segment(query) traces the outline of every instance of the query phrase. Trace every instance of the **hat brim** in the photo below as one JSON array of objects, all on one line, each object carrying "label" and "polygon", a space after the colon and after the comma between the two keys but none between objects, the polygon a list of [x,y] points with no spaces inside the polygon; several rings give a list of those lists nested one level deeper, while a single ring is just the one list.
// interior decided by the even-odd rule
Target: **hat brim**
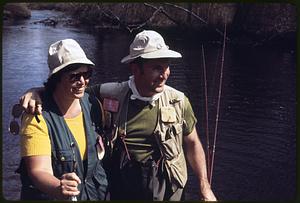
[{"label": "hat brim", "polygon": [[166,50],[159,50],[152,52],[142,54],[135,56],[131,56],[129,55],[125,57],[121,60],[121,63],[125,63],[126,64],[130,62],[139,57],[146,59],[166,58],[181,58],[182,56],[181,54],[175,51],[173,51],[168,49],[164,49]]},{"label": "hat brim", "polygon": [[95,66],[95,64],[93,62],[86,58],[82,58],[84,59],[79,59],[70,61],[59,66],[55,68],[54,68],[52,72],[50,72],[48,77],[49,77],[54,74],[61,70],[67,66],[73,64],[83,64]]}]

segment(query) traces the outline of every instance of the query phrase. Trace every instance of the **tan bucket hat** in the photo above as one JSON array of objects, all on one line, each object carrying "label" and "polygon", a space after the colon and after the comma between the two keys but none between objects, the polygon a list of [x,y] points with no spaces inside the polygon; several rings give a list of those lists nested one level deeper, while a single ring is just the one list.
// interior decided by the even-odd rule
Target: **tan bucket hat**
[{"label": "tan bucket hat", "polygon": [[154,31],[150,30],[145,30],[137,34],[135,38],[131,44],[129,50],[130,54],[122,59],[120,63],[128,63],[139,57],[145,58],[145,59],[166,58],[181,58],[182,56],[181,54],[175,51],[170,50],[168,46],[166,45],[164,40],[162,36],[158,33]]},{"label": "tan bucket hat", "polygon": [[56,42],[50,45],[48,55],[48,64],[50,71],[48,78],[49,77],[55,73],[56,73],[64,68],[69,65],[78,63],[83,64],[92,65],[94,66],[95,64],[87,58],[85,53],[78,43],[75,40],[71,39],[65,39]]}]

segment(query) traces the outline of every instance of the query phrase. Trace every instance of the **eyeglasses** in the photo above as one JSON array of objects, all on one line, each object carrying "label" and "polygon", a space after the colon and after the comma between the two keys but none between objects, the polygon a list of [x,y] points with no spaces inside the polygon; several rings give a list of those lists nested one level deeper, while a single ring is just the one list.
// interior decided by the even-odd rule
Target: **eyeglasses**
[{"label": "eyeglasses", "polygon": [[[11,113],[12,117],[13,115],[13,120],[10,122],[9,129],[8,129],[11,134],[15,135],[19,134],[20,128],[18,121],[15,119],[19,119],[21,116],[25,111],[24,107],[23,106],[19,104],[14,104],[16,105],[13,105]],[[36,114],[35,117],[38,123],[41,121],[39,119]]]},{"label": "eyeglasses", "polygon": [[19,119],[21,115],[22,115],[24,111],[24,107],[19,104],[14,104],[16,105],[13,105],[11,113],[13,117],[13,119],[10,123],[9,128],[9,132],[14,135],[20,134],[19,133],[20,128],[18,122],[16,120],[18,117]]},{"label": "eyeglasses", "polygon": [[94,71],[90,70],[85,72],[73,73],[69,74],[69,81],[71,82],[75,82],[80,81],[81,77],[85,78],[83,79],[85,80],[89,79],[92,75],[92,72]]}]

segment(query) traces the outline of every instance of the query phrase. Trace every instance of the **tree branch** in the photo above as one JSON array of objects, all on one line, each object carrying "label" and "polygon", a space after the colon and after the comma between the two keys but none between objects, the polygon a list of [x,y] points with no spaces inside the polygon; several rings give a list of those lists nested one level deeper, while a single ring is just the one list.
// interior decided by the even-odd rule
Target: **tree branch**
[{"label": "tree branch", "polygon": [[113,21],[113,20],[117,20],[119,24],[125,28],[129,31],[131,32],[131,30],[126,24],[122,22],[118,16],[114,14],[111,10],[108,10],[109,13],[107,13],[103,8],[102,10],[98,4],[97,5],[97,9],[101,11],[106,17]]},{"label": "tree branch", "polygon": [[[159,7],[162,13],[169,19],[173,22],[178,25],[180,25],[180,23],[178,22],[167,13],[163,8],[164,7],[159,6],[161,7]],[[158,8],[150,4],[146,3],[143,4],[146,6],[148,6],[152,8],[157,10]]]},{"label": "tree branch", "polygon": [[[190,14],[194,17],[199,20],[203,23],[207,25],[209,24],[199,16],[193,12],[188,10],[185,8],[174,4],[168,3],[163,3],[166,5],[174,7],[182,10]],[[215,31],[220,34],[222,35],[220,36],[224,36],[224,33],[217,28],[215,28]],[[226,38],[227,40],[231,40],[227,37]]]},{"label": "tree branch", "polygon": [[133,28],[132,28],[130,32],[132,32],[134,30],[139,29],[144,26],[155,17],[157,13],[161,11],[163,9],[160,7],[158,8],[154,8],[157,9],[153,12],[152,16],[143,23],[138,26],[139,27]]}]

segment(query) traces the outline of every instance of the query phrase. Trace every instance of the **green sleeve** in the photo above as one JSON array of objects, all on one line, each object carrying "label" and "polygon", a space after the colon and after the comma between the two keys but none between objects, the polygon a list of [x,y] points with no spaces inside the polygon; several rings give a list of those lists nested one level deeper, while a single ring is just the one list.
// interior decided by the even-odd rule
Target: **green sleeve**
[{"label": "green sleeve", "polygon": [[184,105],[184,116],[185,122],[183,128],[183,135],[186,136],[190,134],[194,128],[197,122],[197,120],[195,116],[191,105],[188,98],[186,97],[185,96]]}]

